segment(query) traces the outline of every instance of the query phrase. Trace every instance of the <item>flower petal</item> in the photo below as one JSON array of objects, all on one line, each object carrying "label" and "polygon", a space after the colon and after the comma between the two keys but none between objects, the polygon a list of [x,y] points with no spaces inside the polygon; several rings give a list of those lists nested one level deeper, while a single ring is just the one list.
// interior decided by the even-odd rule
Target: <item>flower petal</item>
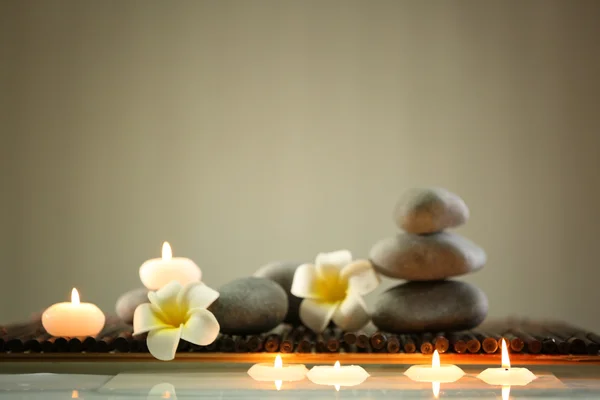
[{"label": "flower petal", "polygon": [[340,303],[329,303],[321,302],[311,299],[304,299],[300,306],[299,315],[302,322],[310,329],[317,333],[323,332],[329,323],[335,311],[338,307]]},{"label": "flower petal", "polygon": [[169,326],[163,321],[160,311],[152,304],[149,303],[139,304],[134,313],[133,322],[133,334],[136,335],[147,332],[152,330],[164,328]]},{"label": "flower petal", "polygon": [[207,309],[219,296],[220,293],[201,282],[194,282],[185,286],[179,294],[178,303],[184,309],[191,309],[198,308]]},{"label": "flower petal", "polygon": [[362,295],[368,294],[378,287],[381,281],[371,262],[368,260],[357,260],[347,265],[341,270],[340,275],[343,279],[347,279],[349,290],[357,294]]},{"label": "flower petal", "polygon": [[350,293],[335,311],[332,318],[335,324],[343,330],[350,331],[356,331],[363,327],[371,320],[365,304],[362,298],[356,294]]},{"label": "flower petal", "polygon": [[171,327],[150,331],[147,338],[147,344],[149,352],[156,358],[163,361],[168,361],[174,359],[181,335],[182,327],[174,328]]},{"label": "flower petal", "polygon": [[315,263],[318,268],[323,265],[327,265],[336,266],[341,268],[352,261],[352,253],[348,250],[339,250],[334,252],[324,253],[320,253],[317,255]]},{"label": "flower petal", "polygon": [[302,298],[317,299],[318,297],[317,289],[315,284],[317,279],[317,274],[315,265],[311,264],[303,264],[296,268],[290,292],[296,296]]},{"label": "flower petal", "polygon": [[149,292],[148,297],[150,302],[160,307],[161,303],[169,303],[176,302],[177,297],[182,289],[182,285],[176,281],[171,281],[160,289],[156,291]]},{"label": "flower petal", "polygon": [[220,326],[217,320],[213,314],[205,309],[194,309],[183,327],[181,337],[187,341],[199,345],[208,345],[214,342],[219,334]]}]

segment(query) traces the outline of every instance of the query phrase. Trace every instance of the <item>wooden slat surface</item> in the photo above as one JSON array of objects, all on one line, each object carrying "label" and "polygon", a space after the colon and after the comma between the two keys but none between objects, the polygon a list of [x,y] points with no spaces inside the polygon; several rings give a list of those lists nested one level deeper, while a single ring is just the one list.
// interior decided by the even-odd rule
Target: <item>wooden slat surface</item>
[{"label": "wooden slat surface", "polygon": [[[336,353],[332,354],[322,353],[315,353],[307,354],[295,353],[293,354],[281,354],[284,361],[289,363],[320,364],[334,363],[338,360],[343,364],[423,364],[431,362],[431,356],[418,353],[408,354],[403,353],[395,354],[384,354]],[[53,353],[45,354],[9,353],[0,355],[0,362],[8,361],[15,362],[91,362],[95,361],[124,363],[131,362],[163,362],[153,358],[150,354],[138,353],[95,353],[91,354],[79,353]],[[175,361],[180,362],[241,363],[273,362],[275,353],[248,353],[242,354],[220,353],[183,353],[176,356]],[[511,364],[516,365],[564,365],[571,364],[600,365],[600,356],[511,354]],[[500,354],[444,354],[441,363],[467,365],[499,365],[501,360]]]}]

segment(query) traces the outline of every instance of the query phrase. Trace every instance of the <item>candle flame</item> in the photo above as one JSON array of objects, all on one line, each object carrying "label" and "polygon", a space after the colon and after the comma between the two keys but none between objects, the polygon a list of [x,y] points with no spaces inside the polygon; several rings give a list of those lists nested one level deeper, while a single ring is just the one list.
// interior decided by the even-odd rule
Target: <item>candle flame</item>
[{"label": "candle flame", "polygon": [[502,339],[501,349],[502,355],[502,368],[510,368],[511,366],[509,357],[506,343],[505,339]]},{"label": "candle flame", "polygon": [[439,397],[440,389],[440,382],[432,382],[432,388],[433,394],[436,399]]},{"label": "candle flame", "polygon": [[282,368],[283,365],[281,356],[279,355],[277,355],[274,364],[274,368]]},{"label": "candle flame", "polygon": [[502,389],[502,400],[509,400],[510,394],[510,386],[503,386]]},{"label": "candle flame", "polygon": [[340,385],[336,384],[335,386],[334,384],[335,390],[339,392],[340,388]]},{"label": "candle flame", "polygon": [[336,362],[334,365],[334,369],[340,369],[340,363],[341,362],[337,361]]},{"label": "candle flame", "polygon": [[79,394],[78,390],[73,390],[72,393],[71,398],[73,399],[77,399],[79,398]]},{"label": "candle flame", "polygon": [[71,300],[72,304],[80,304],[80,297],[78,292],[76,288],[73,288],[72,291],[71,296]]},{"label": "candle flame", "polygon": [[439,354],[437,350],[435,350],[433,354],[432,363],[432,367],[437,368],[439,368],[441,364],[440,363],[440,358]]},{"label": "candle flame", "polygon": [[282,381],[280,380],[276,380],[275,383],[276,390],[279,391],[281,389],[282,385]]},{"label": "candle flame", "polygon": [[170,245],[168,242],[164,242],[162,248],[162,259],[166,261],[171,260],[172,256],[172,250]]},{"label": "candle flame", "polygon": [[162,398],[165,399],[170,399],[171,397],[171,393],[169,391],[165,391],[163,394]]}]

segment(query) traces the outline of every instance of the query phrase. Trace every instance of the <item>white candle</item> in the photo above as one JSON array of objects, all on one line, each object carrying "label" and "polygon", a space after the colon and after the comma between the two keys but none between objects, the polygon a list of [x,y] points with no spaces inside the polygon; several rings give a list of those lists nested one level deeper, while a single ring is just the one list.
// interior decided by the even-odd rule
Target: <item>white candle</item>
[{"label": "white candle", "polygon": [[145,287],[151,290],[158,290],[167,284],[172,281],[177,281],[183,286],[193,282],[197,282],[201,280],[201,270],[192,260],[182,257],[172,257],[172,253],[171,248],[168,242],[164,242],[162,249],[162,257],[149,260],[143,263],[139,270],[140,278]]},{"label": "white candle", "polygon": [[342,386],[355,386],[364,382],[370,375],[362,367],[354,365],[346,366],[342,367],[338,360],[334,366],[315,366],[308,372],[307,376],[314,384],[333,386],[338,390]]},{"label": "white candle", "polygon": [[504,339],[502,339],[502,368],[489,368],[485,370],[478,375],[478,378],[491,385],[504,386],[525,386],[535,379],[537,378],[531,371],[526,368],[511,368],[511,366],[506,343]]},{"label": "white candle", "polygon": [[274,382],[277,390],[280,390],[283,380],[288,382],[304,380],[307,370],[304,364],[283,364],[280,354],[279,356],[278,354],[273,364],[263,363],[253,365],[248,371],[248,373],[254,380],[264,382]]},{"label": "white candle", "polygon": [[42,323],[47,332],[56,337],[85,337],[89,336],[93,337],[97,336],[104,326],[105,322],[105,316],[101,310],[95,305],[90,303],[80,303],[79,295],[75,287],[71,294],[71,302],[64,302],[55,304],[46,309],[42,315]]},{"label": "white candle", "polygon": [[446,364],[441,364],[439,354],[437,350],[435,350],[433,356],[431,365],[415,365],[410,367],[405,373],[412,380],[419,382],[427,382],[448,383],[457,381],[464,375],[464,371],[456,365]]}]

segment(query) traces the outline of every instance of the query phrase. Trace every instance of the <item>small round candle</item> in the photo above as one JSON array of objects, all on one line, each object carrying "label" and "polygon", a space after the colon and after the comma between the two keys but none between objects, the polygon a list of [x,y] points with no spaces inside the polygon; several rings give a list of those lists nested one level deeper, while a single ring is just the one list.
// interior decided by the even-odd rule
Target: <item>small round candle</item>
[{"label": "small round candle", "polygon": [[42,322],[43,326],[48,333],[56,337],[85,337],[89,336],[94,337],[98,335],[104,326],[105,322],[105,316],[101,310],[95,305],[90,303],[81,303],[77,290],[74,288],[71,294],[71,302],[64,302],[55,304],[46,309],[42,315]]},{"label": "small round candle", "polygon": [[304,380],[307,370],[304,364],[283,364],[280,354],[279,356],[278,354],[273,364],[263,363],[253,365],[248,371],[248,373],[254,380],[264,382],[274,382],[277,390],[280,390],[283,380],[288,382]]},{"label": "small round candle", "polygon": [[431,365],[413,365],[404,373],[411,379],[418,382],[445,383],[449,383],[457,381],[464,375],[464,371],[456,365],[445,364],[441,364],[439,354],[436,349],[433,354],[432,363]]},{"label": "small round candle", "polygon": [[143,263],[139,270],[140,278],[145,287],[151,290],[158,290],[167,284],[172,281],[177,281],[183,286],[193,282],[197,282],[201,280],[201,270],[192,260],[182,257],[172,257],[172,251],[168,242],[164,242],[162,248],[162,254],[161,258],[151,259]]},{"label": "small round candle", "polygon": [[502,359],[501,368],[489,368],[485,370],[478,375],[479,379],[491,385],[504,386],[524,386],[528,384],[532,381],[537,378],[531,371],[526,368],[511,368],[510,359],[508,353],[506,342],[502,338]]},{"label": "small round candle", "polygon": [[338,390],[342,386],[355,386],[361,384],[370,376],[365,369],[359,366],[353,365],[342,367],[338,361],[332,366],[315,366],[308,372],[307,376],[314,384],[333,386]]}]

